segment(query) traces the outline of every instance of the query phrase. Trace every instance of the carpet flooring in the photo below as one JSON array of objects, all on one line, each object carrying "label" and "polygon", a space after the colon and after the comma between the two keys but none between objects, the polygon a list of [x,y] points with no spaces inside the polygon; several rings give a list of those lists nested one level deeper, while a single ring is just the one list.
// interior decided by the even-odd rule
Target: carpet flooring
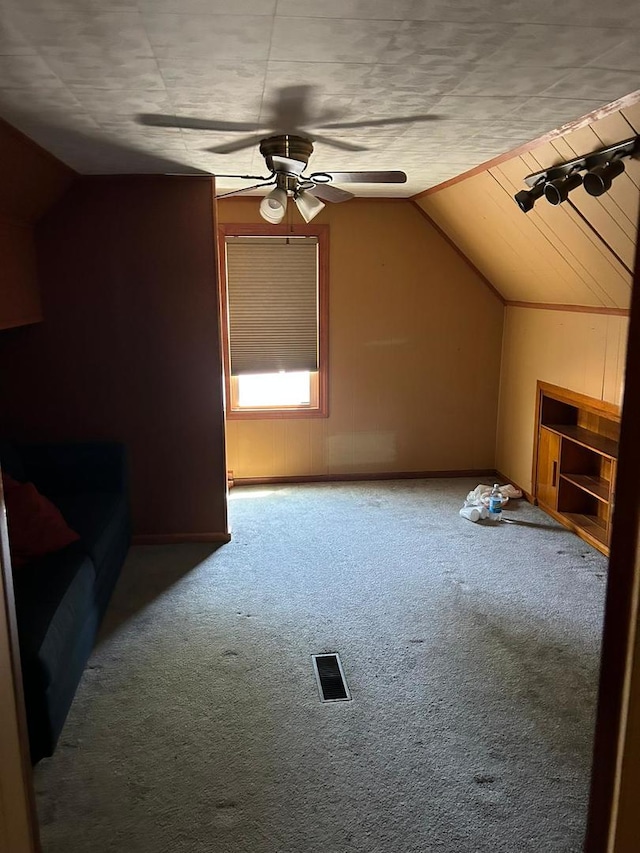
[{"label": "carpet flooring", "polygon": [[[607,560],[536,508],[513,500],[504,515],[512,522],[473,524],[457,514],[474,481],[451,479],[235,488],[229,497],[234,541],[224,546],[191,545],[132,548],[55,755],[36,766],[35,781],[44,853],[406,853],[579,853],[585,826]],[[339,652],[353,698],[351,702],[320,703],[310,657],[312,653]]]}]

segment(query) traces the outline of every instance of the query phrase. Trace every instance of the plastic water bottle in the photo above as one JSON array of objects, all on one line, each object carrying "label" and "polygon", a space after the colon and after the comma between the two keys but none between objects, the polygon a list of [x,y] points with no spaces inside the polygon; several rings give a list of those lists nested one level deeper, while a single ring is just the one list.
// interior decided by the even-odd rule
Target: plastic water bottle
[{"label": "plastic water bottle", "polygon": [[493,488],[489,496],[488,508],[490,517],[494,520],[501,520],[502,516],[502,508],[503,498],[499,484],[494,484]]}]

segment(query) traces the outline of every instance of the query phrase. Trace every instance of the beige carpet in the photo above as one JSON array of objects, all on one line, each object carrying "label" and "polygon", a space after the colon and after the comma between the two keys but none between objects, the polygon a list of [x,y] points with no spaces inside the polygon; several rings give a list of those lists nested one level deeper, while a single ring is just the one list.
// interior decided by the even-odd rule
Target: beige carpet
[{"label": "beige carpet", "polygon": [[[476,483],[466,479],[236,489],[230,494],[234,541],[216,550],[199,545],[133,548],[113,599],[99,644],[84,676],[55,756],[36,767],[36,784],[44,853],[443,853],[578,853],[584,832],[606,560],[532,506],[509,504],[514,524],[476,525],[457,516],[464,496]],[[312,653],[340,652],[354,701],[321,705],[311,665]]]}]

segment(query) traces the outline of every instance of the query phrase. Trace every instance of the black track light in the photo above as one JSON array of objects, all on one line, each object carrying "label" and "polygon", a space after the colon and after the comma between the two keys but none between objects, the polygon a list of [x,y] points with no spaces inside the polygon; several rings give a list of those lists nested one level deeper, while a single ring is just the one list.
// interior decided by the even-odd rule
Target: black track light
[{"label": "black track light", "polygon": [[540,182],[528,190],[523,190],[518,192],[514,197],[518,205],[523,212],[528,212],[533,208],[535,201],[541,197],[544,193],[544,182]]},{"label": "black track light", "polygon": [[537,199],[544,195],[549,203],[556,206],[567,200],[571,191],[583,184],[586,192],[592,196],[599,197],[611,188],[613,180],[625,170],[623,158],[632,157],[640,158],[640,134],[615,144],[526,176],[524,180],[527,188],[516,193],[514,197],[520,209],[524,212],[530,211]]},{"label": "black track light", "polygon": [[567,200],[569,193],[574,189],[581,185],[583,179],[581,175],[575,172],[564,177],[558,178],[545,184],[544,189],[544,195],[548,202],[553,205],[558,205]]},{"label": "black track light", "polygon": [[591,196],[599,196],[608,191],[611,187],[613,179],[625,171],[625,166],[621,159],[617,159],[602,165],[596,166],[589,171],[585,176],[583,181],[585,190]]}]

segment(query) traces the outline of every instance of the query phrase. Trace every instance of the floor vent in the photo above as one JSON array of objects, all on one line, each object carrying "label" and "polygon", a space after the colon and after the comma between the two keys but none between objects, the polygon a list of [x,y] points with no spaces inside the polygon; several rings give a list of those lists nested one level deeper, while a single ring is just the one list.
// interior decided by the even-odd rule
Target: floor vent
[{"label": "floor vent", "polygon": [[337,654],[312,655],[313,665],[321,700],[325,702],[342,701],[349,701],[351,698],[340,659]]}]

